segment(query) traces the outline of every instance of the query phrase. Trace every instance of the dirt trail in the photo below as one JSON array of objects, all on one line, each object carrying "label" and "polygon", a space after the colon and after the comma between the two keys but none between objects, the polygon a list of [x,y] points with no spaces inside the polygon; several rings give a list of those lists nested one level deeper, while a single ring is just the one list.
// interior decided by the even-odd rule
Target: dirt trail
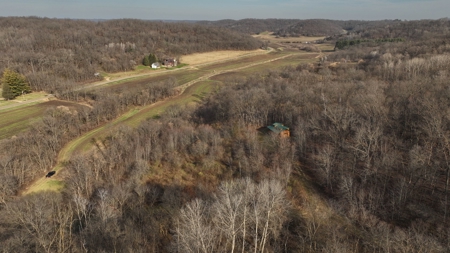
[{"label": "dirt trail", "polygon": [[[36,180],[27,187],[22,193],[23,195],[42,190],[57,190],[64,186],[60,182],[64,179],[57,173],[63,168],[63,163],[72,157],[78,146],[84,145],[87,141],[89,142],[104,130],[109,129],[128,119],[139,112],[149,108],[156,109],[164,104],[165,100],[140,108],[139,110],[133,109],[113,120],[88,132],[66,144],[61,150],[58,155],[57,165],[52,170],[57,172],[53,177],[49,178],[42,177]],[[210,73],[206,74],[201,77],[189,82],[175,88],[179,90],[179,95],[167,99],[170,100],[177,100],[185,91],[189,87],[201,81],[207,80],[208,78],[225,73],[232,72],[279,60],[295,55],[294,53],[289,54],[268,60],[257,62],[240,67],[227,70],[217,71],[211,71]]]}]

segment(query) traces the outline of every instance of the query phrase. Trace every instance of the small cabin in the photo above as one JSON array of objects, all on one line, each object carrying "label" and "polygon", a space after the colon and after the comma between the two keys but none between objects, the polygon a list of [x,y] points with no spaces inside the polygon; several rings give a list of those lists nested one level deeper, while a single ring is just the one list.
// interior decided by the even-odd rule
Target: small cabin
[{"label": "small cabin", "polygon": [[266,127],[261,128],[260,131],[268,133],[274,133],[282,137],[288,137],[290,136],[290,132],[289,128],[285,126],[281,123],[273,123],[273,124]]}]

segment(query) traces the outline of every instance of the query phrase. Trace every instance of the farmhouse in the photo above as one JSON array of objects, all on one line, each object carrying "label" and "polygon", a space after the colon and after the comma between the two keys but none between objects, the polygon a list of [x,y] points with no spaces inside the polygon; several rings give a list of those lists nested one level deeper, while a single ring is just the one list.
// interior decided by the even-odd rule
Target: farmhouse
[{"label": "farmhouse", "polygon": [[163,60],[163,65],[167,67],[173,67],[177,66],[177,60],[174,58],[167,58]]},{"label": "farmhouse", "polygon": [[151,67],[153,69],[157,69],[161,67],[161,64],[158,62],[156,62],[152,64]]}]

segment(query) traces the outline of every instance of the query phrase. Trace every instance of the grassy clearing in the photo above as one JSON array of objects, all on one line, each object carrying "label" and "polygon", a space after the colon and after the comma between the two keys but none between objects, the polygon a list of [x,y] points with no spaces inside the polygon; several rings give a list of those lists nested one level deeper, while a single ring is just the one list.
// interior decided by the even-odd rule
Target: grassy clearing
[{"label": "grassy clearing", "polygon": [[176,79],[178,83],[178,85],[181,85],[189,82],[199,78],[205,74],[207,72],[203,71],[195,71],[190,72],[186,72],[185,74],[181,75],[174,76]]},{"label": "grassy clearing", "polygon": [[58,158],[59,161],[66,161],[70,159],[75,153],[80,154],[84,152],[88,151],[92,148],[93,144],[93,140],[97,139],[105,135],[112,129],[121,123],[125,120],[131,117],[136,114],[139,110],[135,108],[122,115],[118,118],[97,128],[92,130],[80,137],[72,141],[65,146],[60,152]]},{"label": "grassy clearing", "polygon": [[139,65],[135,67],[134,71],[139,72],[146,71],[150,69],[151,70],[155,70],[153,69],[149,66]]},{"label": "grassy clearing", "polygon": [[69,102],[54,100],[53,101],[41,102],[37,102],[33,104],[27,104],[21,107],[17,107],[10,109],[0,110],[0,139],[8,138],[18,134],[23,131],[27,130],[32,124],[40,120],[45,113],[49,109],[56,108],[59,106],[64,106],[75,109],[81,105]]},{"label": "grassy clearing", "polygon": [[185,83],[196,79],[203,75],[204,75],[204,71],[200,71],[191,69],[184,69],[186,70],[175,71],[177,72],[164,71],[157,75],[145,76],[136,77],[118,81],[108,83],[108,84],[92,88],[96,90],[108,89],[113,91],[117,89],[121,89],[125,86],[127,90],[136,89],[143,89],[147,87],[152,83],[163,82],[171,78],[175,78],[178,84],[181,85]]},{"label": "grassy clearing", "polygon": [[32,186],[35,186],[31,188],[26,190],[25,194],[28,194],[43,191],[51,191],[58,192],[64,188],[64,182],[63,182],[59,180],[47,178],[41,178]]},{"label": "grassy clearing", "polygon": [[29,128],[31,124],[39,119],[44,113],[47,108],[38,106],[26,106],[28,107],[11,110],[0,112],[0,139],[3,139],[11,137]]},{"label": "grassy clearing", "polygon": [[[131,77],[114,81],[107,82],[107,83],[101,86],[100,87],[100,88],[107,87],[115,86],[123,84],[126,84],[132,82],[145,80],[149,78],[148,76],[133,76],[135,77]],[[92,89],[96,89],[95,87]]]},{"label": "grassy clearing", "polygon": [[284,55],[277,53],[269,53],[271,54],[258,55],[252,56],[247,58],[230,61],[228,62],[213,64],[203,67],[199,68],[202,70],[209,71],[213,70],[214,71],[224,71],[247,66],[256,62],[260,62],[270,60]]},{"label": "grassy clearing", "polygon": [[142,74],[154,72],[155,70],[150,67],[147,67],[142,65],[138,65],[134,70],[125,72],[111,73],[101,72],[101,76],[105,77],[103,78],[116,79],[131,76],[139,74]]},{"label": "grassy clearing", "polygon": [[324,52],[334,52],[334,49],[335,45],[333,44],[317,44],[316,46],[321,50]]},{"label": "grassy clearing", "polygon": [[[33,93],[26,94],[19,96],[13,100],[0,100],[0,111],[1,111],[3,106],[6,106],[14,104],[26,102],[32,100],[38,100],[42,99],[44,101],[48,96],[48,94],[44,92],[31,92]],[[1,90],[0,93],[1,95]]]},{"label": "grassy clearing", "polygon": [[211,63],[219,61],[227,60],[231,58],[242,57],[248,55],[263,53],[266,51],[262,50],[258,49],[260,50],[242,51],[235,51],[229,50],[209,52],[203,53],[199,53],[183,56],[182,55],[181,62],[184,63],[191,65],[194,65]]},{"label": "grassy clearing", "polygon": [[180,95],[175,98],[168,99],[157,103],[141,110],[132,117],[130,117],[124,121],[125,124],[132,127],[136,127],[143,121],[149,119],[158,117],[162,113],[169,107],[173,105],[178,105],[185,106],[193,103],[197,103],[201,101],[201,99],[215,89],[217,82],[215,81],[207,80],[205,81],[201,81],[187,88],[184,93]]},{"label": "grassy clearing", "polygon": [[296,67],[300,64],[307,63],[315,63],[319,60],[314,57],[318,55],[317,53],[311,53],[307,54],[299,54],[278,60],[274,60],[274,61],[254,66],[240,70],[237,72],[232,72],[213,77],[212,79],[217,80],[226,80],[232,78],[242,78],[248,76],[252,74],[261,73],[266,73],[269,71],[279,69],[286,67]]},{"label": "grassy clearing", "polygon": [[270,41],[270,43],[298,43],[311,42],[319,40],[323,40],[325,38],[324,36],[310,37],[305,36],[293,37],[278,37],[272,33],[264,33],[257,35],[253,35],[253,37],[258,38],[262,40]]}]

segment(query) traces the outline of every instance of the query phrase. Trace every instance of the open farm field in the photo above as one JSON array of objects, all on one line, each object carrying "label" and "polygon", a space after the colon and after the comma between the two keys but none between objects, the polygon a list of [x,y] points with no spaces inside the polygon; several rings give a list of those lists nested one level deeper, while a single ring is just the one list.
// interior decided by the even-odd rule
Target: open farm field
[{"label": "open farm field", "polygon": [[35,104],[17,108],[10,110],[6,110],[0,111],[0,139],[3,139],[11,137],[29,128],[31,124],[37,121],[44,115],[45,111],[50,109],[54,109],[62,106],[70,108],[77,108],[81,106],[71,102],[62,101],[58,100],[53,100],[42,103]]},{"label": "open farm field", "polygon": [[166,81],[171,78],[174,78],[179,85],[181,85],[185,83],[193,80],[203,75],[203,71],[195,71],[187,69],[182,71],[170,72],[166,72],[159,75],[140,78],[127,81],[123,81],[102,86],[95,88],[96,90],[100,90],[105,89],[114,92],[119,92],[123,89],[132,90],[136,90],[145,89],[147,86],[152,84]]},{"label": "open farm field", "polygon": [[298,64],[305,64],[317,62],[316,56],[319,55],[316,53],[310,53],[306,54],[299,54],[266,63],[253,66],[234,72],[229,72],[212,77],[211,80],[223,81],[233,79],[245,78],[247,76],[257,73],[262,73],[270,71],[276,69],[290,66],[295,68]]},{"label": "open farm field", "polygon": [[304,36],[294,37],[281,37],[277,36],[272,33],[264,33],[257,35],[253,35],[253,37],[258,38],[262,40],[270,41],[272,43],[298,43],[311,42],[324,39],[325,38],[324,36],[316,37],[308,37]]},{"label": "open farm field", "polygon": [[228,60],[231,58],[246,56],[254,54],[258,54],[263,53],[266,51],[264,50],[258,49],[260,50],[245,51],[241,51],[227,50],[202,53],[190,54],[191,55],[182,56],[181,61],[183,63],[185,63],[191,65],[197,65],[202,64],[213,63],[219,61]]},{"label": "open farm field", "polygon": [[272,62],[269,64],[260,65],[243,70],[245,73],[261,70],[261,68],[265,68],[268,67],[268,69],[273,69],[275,65],[277,69],[278,68],[284,67],[288,66],[292,66],[295,67],[299,64],[308,63],[312,63],[317,62],[317,61],[316,57],[320,54],[316,53],[306,53],[302,54],[298,54],[287,57],[283,59],[276,60]]},{"label": "open farm field", "polygon": [[283,54],[277,53],[268,53],[270,54],[252,56],[247,58],[220,63],[214,64],[209,65],[201,68],[201,70],[218,71],[223,71],[232,69],[237,68],[244,67],[256,62],[267,61],[274,59],[278,57],[283,56]]}]

